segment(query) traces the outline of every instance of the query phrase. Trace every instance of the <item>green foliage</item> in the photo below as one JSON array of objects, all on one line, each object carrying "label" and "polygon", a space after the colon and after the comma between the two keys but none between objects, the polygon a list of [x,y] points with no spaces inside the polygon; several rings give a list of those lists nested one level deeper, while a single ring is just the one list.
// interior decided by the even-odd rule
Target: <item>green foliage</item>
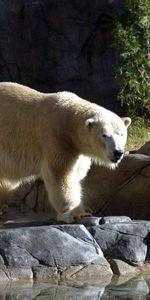
[{"label": "green foliage", "polygon": [[119,20],[115,22],[114,37],[114,45],[118,50],[120,55],[121,61],[117,64],[116,69],[117,78],[120,86],[120,90],[118,98],[121,102],[121,104],[125,106],[128,112],[133,115],[143,115],[145,109],[150,106],[150,0],[124,0],[125,5],[125,9]]},{"label": "green foliage", "polygon": [[129,132],[127,146],[126,145],[127,150],[132,150],[139,149],[144,143],[150,139],[149,124],[150,123],[146,122],[145,121],[143,118],[137,117],[134,116],[132,120],[132,125],[133,126],[129,127]]}]

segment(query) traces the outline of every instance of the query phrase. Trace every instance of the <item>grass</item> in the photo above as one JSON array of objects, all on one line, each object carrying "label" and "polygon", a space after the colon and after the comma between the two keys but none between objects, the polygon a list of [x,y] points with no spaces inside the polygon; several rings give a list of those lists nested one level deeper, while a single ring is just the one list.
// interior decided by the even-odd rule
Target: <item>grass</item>
[{"label": "grass", "polygon": [[132,121],[132,123],[129,129],[128,140],[126,148],[126,150],[136,150],[140,148],[146,141],[150,140],[150,122],[145,120],[141,118],[133,118]]}]

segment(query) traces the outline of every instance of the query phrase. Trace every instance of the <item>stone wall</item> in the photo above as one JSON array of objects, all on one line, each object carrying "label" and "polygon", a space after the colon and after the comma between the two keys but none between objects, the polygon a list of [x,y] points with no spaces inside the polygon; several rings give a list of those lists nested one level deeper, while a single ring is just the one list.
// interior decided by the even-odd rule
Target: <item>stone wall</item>
[{"label": "stone wall", "polygon": [[116,100],[117,86],[114,77],[113,65],[116,61],[115,54],[110,46],[112,42],[112,23],[114,19],[118,14],[121,8],[121,1],[117,0],[104,0],[100,1],[94,0],[73,1],[63,0],[18,0],[6,1],[0,0],[0,81],[11,81],[21,83],[39,90],[47,92],[53,92],[65,90],[75,92],[80,96],[105,106],[115,111],[120,112],[120,107]]}]

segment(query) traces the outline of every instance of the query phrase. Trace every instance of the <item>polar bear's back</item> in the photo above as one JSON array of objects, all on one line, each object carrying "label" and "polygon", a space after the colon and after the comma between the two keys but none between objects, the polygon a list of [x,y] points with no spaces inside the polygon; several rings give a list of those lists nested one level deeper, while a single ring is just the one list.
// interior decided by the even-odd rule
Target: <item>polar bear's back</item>
[{"label": "polar bear's back", "polygon": [[28,101],[33,101],[33,99],[39,98],[41,94],[41,93],[31,88],[17,83],[9,82],[1,82],[0,85],[0,103],[2,103],[2,101],[9,101],[13,100],[13,102],[18,100],[23,102]]},{"label": "polar bear's back", "polygon": [[41,109],[45,104],[47,111],[54,107],[56,109],[54,113],[59,112],[60,114],[64,114],[69,112],[70,116],[72,113],[77,116],[78,115],[84,117],[84,113],[87,118],[89,114],[96,113],[104,115],[105,114],[108,116],[110,113],[112,116],[113,113],[100,106],[96,104],[83,99],[73,93],[66,91],[54,93],[43,93],[26,86],[17,83],[9,82],[0,82],[0,112],[4,103],[5,110],[9,106],[9,111],[15,107],[15,113],[19,108],[21,111],[21,113],[26,112],[26,109],[30,109],[34,110],[41,105]]}]

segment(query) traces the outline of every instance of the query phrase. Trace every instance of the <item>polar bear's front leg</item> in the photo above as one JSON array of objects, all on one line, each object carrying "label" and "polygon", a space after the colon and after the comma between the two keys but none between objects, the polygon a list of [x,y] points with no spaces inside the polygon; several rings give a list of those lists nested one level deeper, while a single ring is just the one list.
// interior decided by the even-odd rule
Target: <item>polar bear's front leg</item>
[{"label": "polar bear's front leg", "polygon": [[72,222],[76,219],[87,215],[87,214],[84,210],[81,201],[81,188],[79,180],[76,172],[71,172],[61,175],[61,172],[55,170],[47,167],[48,166],[45,166],[42,171],[42,176],[48,193],[49,199],[55,209],[57,213],[57,219],[60,221],[64,221],[68,223]]}]

